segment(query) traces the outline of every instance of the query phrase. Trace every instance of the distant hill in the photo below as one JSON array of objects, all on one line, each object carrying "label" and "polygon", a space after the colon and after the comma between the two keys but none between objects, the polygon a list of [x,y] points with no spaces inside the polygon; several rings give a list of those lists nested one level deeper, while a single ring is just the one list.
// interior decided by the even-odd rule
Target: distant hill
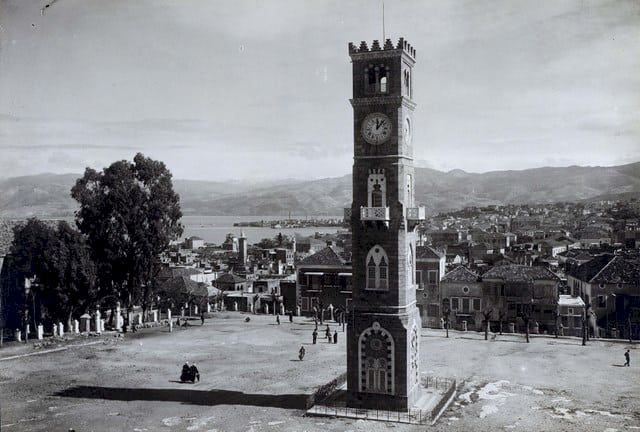
[{"label": "distant hill", "polygon": [[[427,168],[416,168],[416,200],[433,212],[458,209],[473,205],[536,203],[591,200],[595,198],[610,199],[640,196],[640,162],[626,165],[609,167],[548,167],[515,171],[496,171],[479,174],[457,170],[443,172]],[[181,180],[174,180],[174,187],[181,197],[181,206],[185,215],[281,215],[289,212],[300,215],[339,215],[351,202],[351,174],[340,177],[307,181],[291,180],[263,183],[235,183]],[[21,218],[30,216],[51,217],[72,216],[77,204],[70,197],[70,189],[80,174],[42,174],[0,180],[0,217]]]}]

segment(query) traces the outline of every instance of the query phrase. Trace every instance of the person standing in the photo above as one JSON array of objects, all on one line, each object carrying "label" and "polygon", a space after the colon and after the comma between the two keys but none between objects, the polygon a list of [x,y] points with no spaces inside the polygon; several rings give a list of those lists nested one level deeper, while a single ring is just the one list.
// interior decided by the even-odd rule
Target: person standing
[{"label": "person standing", "polygon": [[336,344],[337,344],[338,336],[337,329],[335,332],[334,330],[333,339],[333,343]]},{"label": "person standing", "polygon": [[201,313],[201,317],[200,315],[201,321],[201,325],[204,325],[205,321],[205,317],[204,313]]},{"label": "person standing", "polygon": [[276,315],[277,326],[278,325],[280,325],[280,320],[279,315]]},{"label": "person standing", "polygon": [[291,312],[289,312],[289,322],[292,323],[293,321],[293,313]]},{"label": "person standing", "polygon": [[629,349],[627,349],[624,355],[625,357],[625,362],[624,366],[630,367],[630,353]]},{"label": "person standing", "polygon": [[318,332],[315,329],[312,334],[313,344],[316,344]]}]

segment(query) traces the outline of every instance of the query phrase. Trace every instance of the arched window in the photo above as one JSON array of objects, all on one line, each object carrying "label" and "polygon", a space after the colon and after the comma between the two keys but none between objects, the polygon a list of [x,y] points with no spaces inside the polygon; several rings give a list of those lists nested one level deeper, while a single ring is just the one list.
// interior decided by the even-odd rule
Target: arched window
[{"label": "arched window", "polygon": [[371,290],[387,290],[389,285],[388,282],[388,258],[386,253],[383,248],[376,244],[369,252],[366,258],[367,268],[366,289]]},{"label": "arched window", "polygon": [[415,283],[415,276],[414,267],[413,260],[414,262],[413,255],[413,249],[411,244],[409,244],[407,252],[407,275],[409,284],[412,285]]},{"label": "arched window", "polygon": [[411,174],[407,174],[406,177],[406,190],[407,194],[406,205],[407,208],[412,208],[413,206],[413,200],[414,196],[413,189],[413,183]]},{"label": "arched window", "polygon": [[359,377],[359,392],[386,394],[394,394],[395,390],[394,385],[394,342],[390,333],[380,326],[379,322],[374,322],[371,327],[364,330],[359,337],[359,349],[358,353],[360,370]]},{"label": "arched window", "polygon": [[373,184],[373,189],[371,193],[371,199],[372,207],[382,207],[383,198],[380,184]]},{"label": "arched window", "polygon": [[387,77],[385,76],[380,79],[380,92],[382,93],[386,93],[387,91]]},{"label": "arched window", "polygon": [[411,97],[411,78],[409,70],[405,70],[404,73],[404,80],[405,94],[407,97]]},{"label": "arched window", "polygon": [[384,64],[378,65],[369,64],[368,67],[364,69],[365,81],[365,93],[387,93],[389,88],[389,72]]}]

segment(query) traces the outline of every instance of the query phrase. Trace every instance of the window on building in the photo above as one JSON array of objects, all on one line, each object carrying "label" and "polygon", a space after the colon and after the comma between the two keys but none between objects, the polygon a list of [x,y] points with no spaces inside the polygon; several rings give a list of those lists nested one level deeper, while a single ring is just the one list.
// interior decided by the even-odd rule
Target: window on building
[{"label": "window on building", "polygon": [[383,197],[381,188],[380,184],[374,184],[373,187],[371,194],[371,201],[372,207],[383,207]]},{"label": "window on building", "polygon": [[473,301],[473,310],[476,311],[480,311],[481,309],[481,299],[477,298],[474,298]]},{"label": "window on building", "polygon": [[422,270],[416,270],[416,284],[420,286],[422,289]]},{"label": "window on building", "polygon": [[432,284],[437,284],[438,272],[437,270],[429,270],[428,273],[428,283],[434,285]]},{"label": "window on building", "polygon": [[462,298],[462,310],[464,313],[468,313],[470,310],[470,299],[468,298]]},{"label": "window on building", "polygon": [[386,253],[383,248],[376,244],[369,252],[366,259],[367,265],[367,275],[366,288],[372,290],[388,290],[388,259]]},{"label": "window on building", "polygon": [[380,92],[382,93],[386,93],[387,91],[387,77],[385,76],[380,79]]},{"label": "window on building", "polygon": [[597,297],[598,303],[598,307],[605,307],[606,305],[606,297],[603,295],[598,295]]},{"label": "window on building", "polygon": [[301,297],[301,309],[304,311],[309,311],[309,298],[307,297]]},{"label": "window on building", "polygon": [[467,294],[468,292],[469,294],[469,288],[468,286],[464,286],[462,289],[463,293]]},{"label": "window on building", "polygon": [[455,311],[459,309],[459,299],[454,297],[455,298],[451,298],[451,309]]}]

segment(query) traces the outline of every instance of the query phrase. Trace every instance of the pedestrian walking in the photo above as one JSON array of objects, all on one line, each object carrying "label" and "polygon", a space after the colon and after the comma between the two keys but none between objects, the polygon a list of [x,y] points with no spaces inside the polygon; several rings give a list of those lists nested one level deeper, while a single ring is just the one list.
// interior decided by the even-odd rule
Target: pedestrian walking
[{"label": "pedestrian walking", "polygon": [[335,332],[334,330],[333,339],[333,343],[336,344],[337,344],[338,336],[337,329]]},{"label": "pedestrian walking", "polygon": [[200,317],[201,319],[201,325],[204,325],[205,321],[205,316],[203,312]]},{"label": "pedestrian walking", "polygon": [[289,312],[289,322],[292,323],[293,321],[293,313],[291,312]]},{"label": "pedestrian walking", "polygon": [[313,344],[316,344],[318,332],[315,329],[312,334]]},{"label": "pedestrian walking", "polygon": [[630,354],[629,349],[627,349],[624,355],[625,357],[625,366],[629,367],[630,365]]},{"label": "pedestrian walking", "polygon": [[305,346],[301,346],[300,350],[299,351],[299,360],[302,361],[305,355],[306,351],[304,347]]},{"label": "pedestrian walking", "polygon": [[327,325],[325,331],[325,333],[326,337],[330,338],[331,334],[331,332],[329,326],[330,325]]},{"label": "pedestrian walking", "polygon": [[279,315],[276,315],[277,326],[278,325],[280,325],[280,320]]}]

